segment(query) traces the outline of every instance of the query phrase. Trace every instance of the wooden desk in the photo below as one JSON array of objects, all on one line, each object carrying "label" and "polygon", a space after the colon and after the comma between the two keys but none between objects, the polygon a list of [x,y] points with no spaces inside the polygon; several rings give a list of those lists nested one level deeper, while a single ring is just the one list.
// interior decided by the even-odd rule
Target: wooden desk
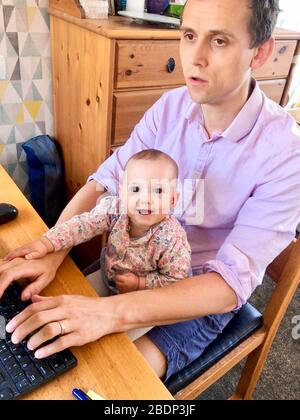
[{"label": "wooden desk", "polygon": [[[46,385],[29,395],[26,399],[42,399],[46,400],[63,399],[72,399],[71,390],[75,387],[81,388],[85,390],[92,389],[109,399],[144,399],[174,399],[139,353],[126,334],[115,334],[83,347],[72,350],[78,360],[78,367]],[[0,258],[4,256],[7,252],[39,236],[46,230],[46,226],[2,167],[0,165],[0,202],[8,202],[16,206],[19,210],[19,217],[13,222],[0,226]],[[78,294],[88,296],[95,296],[95,293],[71,259],[67,258],[59,271],[55,281],[45,290],[45,295],[72,294]]]}]

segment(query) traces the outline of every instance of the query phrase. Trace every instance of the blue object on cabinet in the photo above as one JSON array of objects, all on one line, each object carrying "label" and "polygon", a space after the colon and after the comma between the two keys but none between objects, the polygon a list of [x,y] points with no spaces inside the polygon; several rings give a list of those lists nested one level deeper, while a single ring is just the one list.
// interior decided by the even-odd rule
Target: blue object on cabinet
[{"label": "blue object on cabinet", "polygon": [[64,181],[62,161],[54,141],[48,135],[41,135],[29,140],[22,146],[26,154],[29,172],[29,183],[31,198],[31,203],[35,209],[49,227],[55,224],[63,208],[64,200]]}]

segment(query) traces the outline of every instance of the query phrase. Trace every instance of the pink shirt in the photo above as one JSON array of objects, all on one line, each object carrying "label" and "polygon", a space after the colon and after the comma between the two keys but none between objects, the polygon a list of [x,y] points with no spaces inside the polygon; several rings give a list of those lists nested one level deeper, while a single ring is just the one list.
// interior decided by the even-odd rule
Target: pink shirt
[{"label": "pink shirt", "polygon": [[116,197],[106,197],[89,213],[84,213],[54,227],[44,235],[50,240],[54,247],[55,251],[66,249],[87,241],[96,236],[108,231],[110,232],[108,239],[105,257],[105,270],[109,280],[113,280],[116,273],[132,272],[138,276],[146,277],[146,288],[163,287],[174,282],[188,277],[191,266],[191,250],[184,230],[174,216],[168,216],[160,223],[152,227],[145,236],[133,240],[129,234],[129,217],[125,214],[118,214],[118,201]]},{"label": "pink shirt", "polygon": [[300,220],[300,132],[295,122],[279,105],[267,98],[256,83],[252,95],[229,127],[222,133],[215,133],[209,139],[203,125],[203,116],[201,106],[193,103],[186,87],[179,88],[166,93],[146,113],[140,122],[134,129],[129,140],[108,159],[99,168],[89,179],[94,179],[115,193],[125,165],[130,156],[143,149],[155,148],[166,152],[179,164],[179,179],[204,179],[204,217],[190,225],[186,224],[184,212],[177,215],[187,234],[192,250],[192,267],[199,272],[218,272],[237,294],[239,306],[245,303],[257,286],[261,284],[266,267],[293,239],[297,224]]}]

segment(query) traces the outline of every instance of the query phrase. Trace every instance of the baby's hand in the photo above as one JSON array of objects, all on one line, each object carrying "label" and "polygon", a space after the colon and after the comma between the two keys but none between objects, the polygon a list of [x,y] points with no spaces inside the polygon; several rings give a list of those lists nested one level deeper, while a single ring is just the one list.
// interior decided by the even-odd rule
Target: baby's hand
[{"label": "baby's hand", "polygon": [[54,248],[51,242],[45,237],[41,237],[39,240],[29,243],[23,246],[18,248],[10,253],[4,257],[3,261],[10,261],[16,258],[21,257],[25,257],[25,259],[29,260],[42,258],[48,254],[54,251]]},{"label": "baby's hand", "polygon": [[129,292],[136,291],[139,289],[139,277],[135,275],[132,273],[127,273],[123,274],[119,274],[115,276],[115,281],[117,288],[120,292],[121,293],[125,293]]}]

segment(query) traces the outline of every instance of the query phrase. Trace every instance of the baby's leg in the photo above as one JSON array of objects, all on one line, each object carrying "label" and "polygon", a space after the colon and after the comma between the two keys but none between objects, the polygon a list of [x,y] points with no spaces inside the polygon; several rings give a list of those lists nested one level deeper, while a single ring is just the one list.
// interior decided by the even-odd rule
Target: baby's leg
[{"label": "baby's leg", "polygon": [[127,333],[129,337],[132,341],[136,341],[139,338],[143,336],[154,327],[147,327],[145,328],[141,328],[133,329],[127,332]]}]

